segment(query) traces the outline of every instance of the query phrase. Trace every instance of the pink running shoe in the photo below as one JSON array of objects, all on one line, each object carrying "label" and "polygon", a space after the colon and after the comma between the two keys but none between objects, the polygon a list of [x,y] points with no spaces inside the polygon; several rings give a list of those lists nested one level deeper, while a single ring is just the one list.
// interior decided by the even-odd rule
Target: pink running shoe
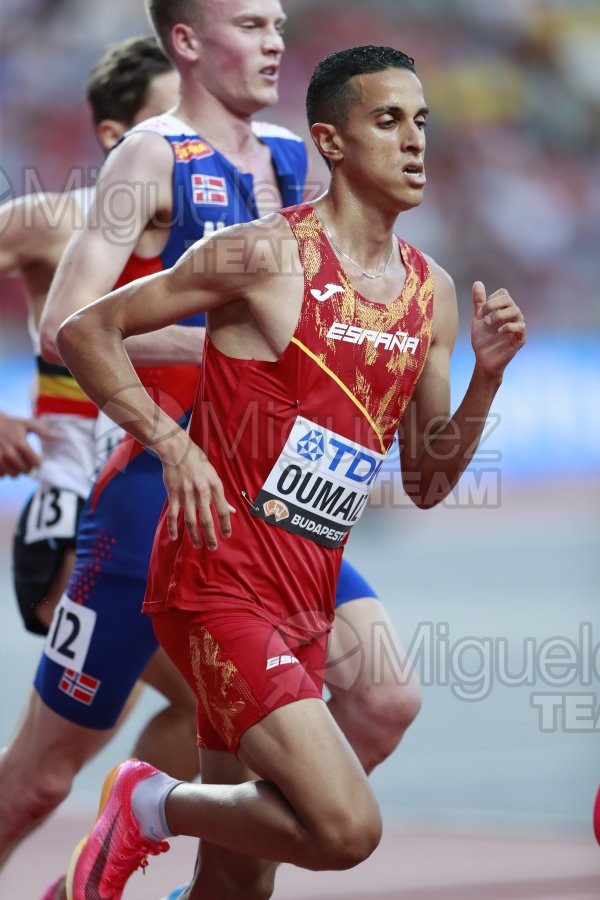
[{"label": "pink running shoe", "polygon": [[127,881],[137,868],[146,869],[149,855],[157,855],[170,849],[168,842],[158,842],[142,836],[131,809],[131,795],[139,782],[157,773],[157,768],[133,758],[117,766],[111,771],[104,783],[97,820],[91,831],[77,846],[71,858],[66,879],[67,900],[120,900]]},{"label": "pink running shoe", "polygon": [[600,787],[598,789],[595,800],[593,815],[593,826],[596,840],[600,845]]},{"label": "pink running shoe", "polygon": [[47,888],[41,900],[56,900],[56,894],[57,890],[62,884],[64,880],[64,876],[60,876],[54,883]]}]

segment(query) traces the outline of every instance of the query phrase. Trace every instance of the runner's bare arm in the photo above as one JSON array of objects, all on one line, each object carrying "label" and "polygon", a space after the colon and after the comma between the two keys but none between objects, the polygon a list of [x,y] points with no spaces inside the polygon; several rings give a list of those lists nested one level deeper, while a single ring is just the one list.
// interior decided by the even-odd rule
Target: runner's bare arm
[{"label": "runner's bare arm", "polygon": [[[242,255],[256,229],[250,225],[234,226],[198,243],[188,250],[173,268],[138,280],[114,291],[71,316],[59,329],[57,343],[60,353],[85,392],[99,407],[145,445],[154,445],[172,431],[174,424],[152,401],[139,381],[125,348],[125,338],[157,330],[201,312],[209,312],[235,299],[243,298],[256,282],[261,282],[267,277],[264,272],[248,273]],[[127,418],[135,410],[134,421]],[[115,397],[123,407],[115,406]],[[157,431],[157,422],[163,423]]]},{"label": "runner's bare arm", "polygon": [[424,369],[401,424],[401,455],[403,482],[406,491],[417,506],[427,508],[436,505],[448,496],[477,449],[490,407],[502,380],[504,369],[524,343],[526,331],[523,316],[508,292],[502,289],[487,297],[482,283],[477,281],[473,287],[473,314],[471,324],[471,340],[475,355],[475,364],[471,380],[463,399],[454,414],[450,416],[450,360],[456,337],[458,320],[456,296],[452,281],[445,271],[431,261],[435,283],[432,343]]},{"label": "runner's bare arm", "polygon": [[[110,154],[99,177],[94,201],[85,227],[73,234],[58,268],[45,305],[41,323],[41,344],[43,356],[51,362],[61,362],[55,341],[58,328],[67,317],[112,289],[148,224],[168,216],[171,204],[172,151],[161,136],[144,133],[129,138]],[[204,330],[174,325],[168,330],[166,343],[160,334],[133,343],[129,351],[137,364],[183,362],[200,362]]]},{"label": "runner's bare arm", "polygon": [[49,266],[56,265],[72,233],[80,224],[81,216],[78,206],[68,195],[54,194],[30,194],[10,200],[0,204],[0,274],[16,272],[24,273],[29,267],[42,264]]},{"label": "runner's bare arm", "polygon": [[[59,259],[74,229],[79,226],[81,217],[79,206],[69,195],[36,193],[9,200],[0,205],[0,274],[14,273],[20,275],[26,287],[30,309],[34,323],[38,324],[47,290]],[[34,433],[41,437],[51,437],[51,427],[36,418],[15,416],[0,411],[0,477],[17,477],[22,474],[27,474],[42,461],[28,440],[28,435]],[[13,295],[10,291],[2,296],[2,302]]]},{"label": "runner's bare arm", "polygon": [[147,447],[151,447],[161,459],[169,503],[168,524],[171,539],[177,537],[181,510],[192,541],[198,547],[204,538],[211,550],[218,546],[211,511],[213,505],[224,537],[231,533],[230,511],[225,500],[221,482],[201,449],[191,441],[188,434],[152,400],[142,385],[125,350],[124,341],[129,336],[160,328],[200,312],[210,312],[232,301],[238,305],[248,295],[265,290],[264,285],[269,276],[262,270],[257,272],[244,263],[252,254],[252,237],[257,231],[261,240],[260,227],[253,224],[231,227],[193,246],[172,269],[139,280],[116,290],[71,316],[60,328],[57,338],[58,350],[84,390],[99,408]]},{"label": "runner's bare arm", "polygon": [[[6,202],[0,206],[0,274],[14,273],[20,276],[24,284],[30,312],[34,325],[38,327],[49,286],[62,254],[74,230],[81,226],[81,210],[79,204],[68,194],[48,194],[41,193],[23,196]],[[9,293],[1,298],[11,297],[13,293]]]}]

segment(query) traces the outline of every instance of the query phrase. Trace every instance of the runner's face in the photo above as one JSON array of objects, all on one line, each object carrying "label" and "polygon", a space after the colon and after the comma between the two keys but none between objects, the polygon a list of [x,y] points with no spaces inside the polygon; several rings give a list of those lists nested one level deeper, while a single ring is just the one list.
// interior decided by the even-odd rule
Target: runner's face
[{"label": "runner's face", "polygon": [[173,70],[156,76],[152,80],[149,85],[145,104],[136,114],[132,123],[134,125],[146,119],[163,113],[177,104],[179,96],[179,89],[180,81],[178,73]]},{"label": "runner's face", "polygon": [[420,81],[410,70],[395,68],[355,77],[354,83],[361,93],[361,100],[349,108],[347,123],[338,129],[343,144],[343,168],[361,193],[398,212],[415,207],[421,203],[426,180],[424,167],[425,137],[424,131],[428,112]]},{"label": "runner's face", "polygon": [[279,67],[284,47],[282,35],[285,19],[279,0],[220,0],[220,2],[208,2],[204,4],[202,25],[198,36],[201,43],[199,65],[199,76],[203,84],[228,108],[241,115],[250,115],[267,106],[274,104],[278,98]]}]

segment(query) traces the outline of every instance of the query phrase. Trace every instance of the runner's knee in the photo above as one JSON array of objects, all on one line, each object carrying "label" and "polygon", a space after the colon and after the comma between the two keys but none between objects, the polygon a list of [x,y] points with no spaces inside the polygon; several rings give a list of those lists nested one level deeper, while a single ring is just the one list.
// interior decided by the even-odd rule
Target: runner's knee
[{"label": "runner's knee", "polygon": [[418,715],[421,707],[421,690],[418,678],[413,671],[409,680],[402,684],[393,682],[380,685],[375,688],[369,685],[352,693],[353,715],[360,720],[360,726],[369,736],[369,742],[379,763],[390,755],[396,747],[404,734]]},{"label": "runner's knee", "polygon": [[48,765],[42,764],[29,771],[20,781],[22,788],[20,795],[20,804],[32,819],[43,818],[59,806],[67,797],[71,790],[76,772],[70,766],[62,765]]},{"label": "runner's knee", "polygon": [[316,863],[312,868],[327,870],[342,870],[352,868],[367,859],[380,843],[382,828],[381,818],[375,800],[367,804],[352,806],[326,817],[326,821],[321,822],[315,837]]}]

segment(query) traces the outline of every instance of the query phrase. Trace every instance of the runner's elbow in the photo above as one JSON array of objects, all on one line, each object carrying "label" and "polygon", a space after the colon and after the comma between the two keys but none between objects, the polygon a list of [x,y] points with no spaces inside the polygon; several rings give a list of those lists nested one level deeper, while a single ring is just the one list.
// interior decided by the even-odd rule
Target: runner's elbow
[{"label": "runner's elbow", "polygon": [[63,363],[57,345],[57,339],[56,326],[52,321],[42,319],[40,330],[40,354],[45,362],[53,364],[58,364]]},{"label": "runner's elbow", "polygon": [[55,356],[58,362],[62,362],[70,368],[70,362],[81,347],[85,345],[90,339],[91,332],[89,323],[85,321],[85,316],[81,313],[77,313],[66,320],[58,329],[55,340],[53,344],[55,348]]}]

